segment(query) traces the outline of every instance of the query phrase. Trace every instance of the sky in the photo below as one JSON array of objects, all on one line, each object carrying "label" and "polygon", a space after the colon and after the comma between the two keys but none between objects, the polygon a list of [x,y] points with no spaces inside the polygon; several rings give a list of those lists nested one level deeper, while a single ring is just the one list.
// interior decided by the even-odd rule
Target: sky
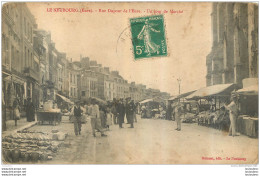
[{"label": "sky", "polygon": [[[168,92],[172,95],[178,95],[178,83],[177,79],[181,78],[181,93],[199,89],[206,86],[206,57],[209,53],[212,45],[211,26],[211,3],[191,3],[187,2],[163,3],[111,3],[79,3],[54,3],[43,2],[39,3],[27,3],[28,8],[35,17],[39,29],[43,29],[51,32],[52,39],[55,43],[58,51],[66,53],[68,58],[75,60],[79,60],[81,55],[96,61],[104,66],[110,67],[110,70],[118,70],[123,77],[130,82],[134,81],[138,83],[146,84],[148,88],[153,88]],[[167,57],[148,58],[135,61],[132,51],[130,24],[129,19],[136,17],[156,15],[165,11],[169,12],[164,14],[165,32],[167,43],[168,53]],[[75,12],[54,12],[54,8],[68,8],[92,10],[92,13],[88,12],[79,13]],[[131,9],[135,12],[139,10],[142,13],[128,13],[118,12],[112,13],[111,10],[125,10]],[[177,11],[181,13],[170,13],[171,10]],[[106,10],[106,12],[98,12],[101,10]]]}]

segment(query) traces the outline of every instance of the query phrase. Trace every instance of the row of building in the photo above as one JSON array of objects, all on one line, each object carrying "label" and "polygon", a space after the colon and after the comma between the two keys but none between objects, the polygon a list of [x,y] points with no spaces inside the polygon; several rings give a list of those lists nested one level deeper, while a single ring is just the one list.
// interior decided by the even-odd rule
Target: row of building
[{"label": "row of building", "polygon": [[[170,94],[154,89],[149,89],[144,85],[133,82],[130,83],[120,75],[118,71],[111,71],[109,67],[105,67],[93,60],[91,60],[87,57],[80,57],[79,61],[73,61],[72,58],[68,59],[66,53],[60,52],[56,49],[55,44],[51,38],[51,33],[44,30],[38,29],[35,19],[28,8],[25,3],[6,3],[2,9],[2,86],[2,102],[5,106],[5,110],[11,109],[15,98],[21,105],[25,105],[29,96],[37,107],[40,102],[44,102],[50,100],[55,100],[57,95],[68,98],[73,101],[87,99],[91,97],[96,97],[105,100],[112,100],[115,98],[123,98],[130,97],[137,102],[147,98],[160,97],[164,99],[168,98]],[[11,118],[10,115],[6,115],[6,119]]]}]

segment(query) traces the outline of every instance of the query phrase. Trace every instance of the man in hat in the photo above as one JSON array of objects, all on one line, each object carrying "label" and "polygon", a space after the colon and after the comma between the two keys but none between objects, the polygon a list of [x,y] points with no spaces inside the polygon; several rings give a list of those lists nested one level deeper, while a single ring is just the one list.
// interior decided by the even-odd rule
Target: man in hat
[{"label": "man in hat", "polygon": [[175,118],[177,124],[177,128],[174,130],[181,131],[181,115],[183,111],[183,106],[179,101],[176,105],[174,110]]},{"label": "man in hat", "polygon": [[133,100],[132,102],[130,97],[127,98],[126,111],[126,115],[128,123],[131,125],[130,128],[134,128],[133,124],[134,120],[134,115],[133,117],[134,113],[135,107]]},{"label": "man in hat", "polygon": [[234,94],[232,94],[231,97],[231,103],[229,105],[225,105],[225,107],[228,111],[229,110],[230,125],[229,132],[229,136],[233,135],[231,136],[235,137],[233,136],[237,136],[236,129],[236,121],[238,114],[237,100],[237,96]]},{"label": "man in hat", "polygon": [[131,98],[129,97],[127,97],[126,100],[125,108],[126,114],[127,124],[130,124],[130,121],[129,116],[130,116],[129,113],[129,107],[128,106],[130,102]]},{"label": "man in hat", "polygon": [[35,108],[33,103],[32,102],[31,98],[29,97],[27,100],[26,111],[27,121],[30,122],[35,121]]},{"label": "man in hat", "polygon": [[117,107],[118,118],[119,128],[123,128],[122,123],[124,122],[125,110],[125,106],[123,102],[123,99],[121,99],[120,98],[119,103]]},{"label": "man in hat", "polygon": [[113,115],[113,120],[114,124],[118,124],[118,116],[117,109],[118,103],[116,99],[114,97],[112,104],[111,111]]},{"label": "man in hat", "polygon": [[76,136],[81,134],[81,125],[82,127],[81,120],[82,113],[83,111],[81,109],[80,105],[80,101],[76,101],[75,104],[76,104],[72,110],[72,111],[74,115],[74,131]]}]

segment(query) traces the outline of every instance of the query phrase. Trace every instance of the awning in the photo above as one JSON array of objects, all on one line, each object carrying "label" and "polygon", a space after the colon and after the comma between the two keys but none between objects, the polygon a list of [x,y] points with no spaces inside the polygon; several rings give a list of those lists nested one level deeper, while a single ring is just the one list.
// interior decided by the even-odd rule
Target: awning
[{"label": "awning", "polygon": [[253,86],[246,87],[242,89],[239,89],[237,92],[237,93],[247,95],[258,95],[258,85],[251,85]]},{"label": "awning", "polygon": [[171,97],[167,100],[171,100],[169,101],[177,99],[179,97],[177,96],[173,96]]},{"label": "awning", "polygon": [[55,94],[58,96],[66,102],[72,104],[74,104],[71,100],[59,94]]},{"label": "awning", "polygon": [[188,99],[191,99],[202,98],[214,96],[225,96],[230,95],[234,88],[234,84],[217,84],[219,85],[215,85],[202,88],[198,90],[186,97],[184,98]]},{"label": "awning", "polygon": [[95,97],[91,97],[91,99],[94,99],[98,102],[103,104],[107,104],[107,102],[99,98]]},{"label": "awning", "polygon": [[193,91],[187,92],[179,95],[173,96],[167,100],[173,100],[186,97],[191,94],[195,92],[195,90]]},{"label": "awning", "polygon": [[140,104],[142,104],[153,101],[153,99],[148,99],[141,101]]}]

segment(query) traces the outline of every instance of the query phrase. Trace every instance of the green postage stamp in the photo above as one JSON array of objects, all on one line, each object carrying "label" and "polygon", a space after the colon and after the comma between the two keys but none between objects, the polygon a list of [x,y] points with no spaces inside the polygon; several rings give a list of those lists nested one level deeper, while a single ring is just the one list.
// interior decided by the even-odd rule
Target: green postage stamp
[{"label": "green postage stamp", "polygon": [[142,17],[136,18],[131,18],[130,21],[132,37],[133,49],[135,61],[142,58],[146,58],[157,57],[167,56],[167,47],[165,35],[164,23],[164,19],[163,15],[155,15],[153,16]]}]

